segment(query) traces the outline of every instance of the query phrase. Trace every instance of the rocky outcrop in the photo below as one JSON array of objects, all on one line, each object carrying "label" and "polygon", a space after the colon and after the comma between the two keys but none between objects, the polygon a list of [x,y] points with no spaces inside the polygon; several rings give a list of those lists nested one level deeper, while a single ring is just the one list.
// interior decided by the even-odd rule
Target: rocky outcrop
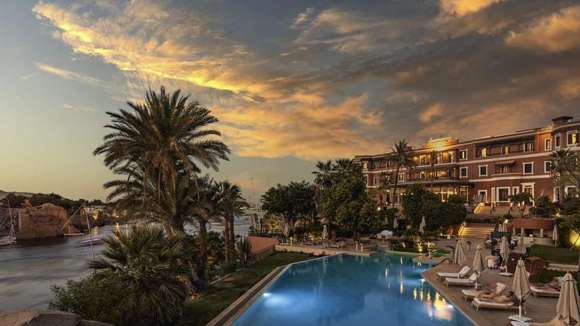
[{"label": "rocky outcrop", "polygon": [[30,310],[18,310],[16,311],[10,311],[0,312],[0,325],[5,326],[114,326],[111,324],[93,321],[84,320],[78,315],[71,313],[56,311]]},{"label": "rocky outcrop", "polygon": [[68,218],[68,212],[62,207],[48,203],[34,207],[29,207],[18,209],[18,223],[19,227],[16,236],[18,240],[22,240],[43,238],[63,236],[64,233],[63,228],[67,222]]}]

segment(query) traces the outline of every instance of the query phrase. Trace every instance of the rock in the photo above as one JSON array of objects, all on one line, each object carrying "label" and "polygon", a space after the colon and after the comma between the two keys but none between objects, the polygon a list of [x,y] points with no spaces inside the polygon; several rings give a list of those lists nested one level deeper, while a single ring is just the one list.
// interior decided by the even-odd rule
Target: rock
[{"label": "rock", "polygon": [[57,311],[31,310],[18,310],[16,311],[10,311],[0,312],[0,325],[5,326],[114,326],[110,324],[93,321],[82,320],[79,315],[72,313]]},{"label": "rock", "polygon": [[17,240],[21,240],[63,236],[64,232],[63,228],[68,220],[68,212],[62,207],[47,203],[42,205],[34,207],[29,207],[18,209],[18,231],[16,235]]}]

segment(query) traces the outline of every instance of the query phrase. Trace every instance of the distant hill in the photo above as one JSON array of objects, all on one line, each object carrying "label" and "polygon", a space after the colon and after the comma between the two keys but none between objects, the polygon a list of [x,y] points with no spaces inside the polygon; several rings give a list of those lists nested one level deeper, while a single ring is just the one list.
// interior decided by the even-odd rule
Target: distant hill
[{"label": "distant hill", "polygon": [[[31,193],[25,192],[14,192],[17,196],[18,195],[30,198],[31,197],[35,194]],[[8,192],[6,191],[0,190],[0,200],[4,199],[9,194],[13,192]]]}]

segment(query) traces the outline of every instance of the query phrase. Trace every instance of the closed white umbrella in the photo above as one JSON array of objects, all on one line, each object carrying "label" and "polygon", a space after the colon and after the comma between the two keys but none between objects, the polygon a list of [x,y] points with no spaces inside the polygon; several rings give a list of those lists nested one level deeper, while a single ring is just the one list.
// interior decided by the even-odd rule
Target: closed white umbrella
[{"label": "closed white umbrella", "polygon": [[557,318],[563,321],[567,325],[572,325],[575,321],[575,325],[580,325],[580,302],[579,295],[577,289],[575,285],[575,281],[570,273],[566,273],[563,280],[563,284],[561,289],[559,298],[557,306]]},{"label": "closed white umbrella", "polygon": [[559,239],[558,229],[556,224],[554,224],[552,235],[552,238],[554,242],[554,245],[557,246]]},{"label": "closed white umbrella", "polygon": [[478,286],[477,281],[480,277],[481,273],[485,268],[485,266],[483,258],[481,251],[482,249],[481,245],[477,245],[472,266],[475,273],[477,273],[477,277],[475,285],[475,289]]},{"label": "closed white umbrella", "polygon": [[530,287],[527,273],[525,267],[524,260],[520,259],[517,264],[514,276],[512,287],[514,294],[518,300],[519,306],[519,314],[510,316],[510,319],[519,321],[524,322],[531,320],[530,319],[522,315],[522,304],[530,293]]},{"label": "closed white umbrella", "polygon": [[507,263],[507,262],[510,252],[508,241],[506,236],[503,236],[501,241],[500,248],[500,254],[502,258],[502,265],[508,264]]},{"label": "closed white umbrella", "polygon": [[288,237],[289,235],[289,228],[288,223],[285,223],[284,226],[284,230],[283,230],[285,237]]},{"label": "closed white umbrella", "polygon": [[425,216],[424,217],[423,215],[422,220],[419,226],[419,231],[421,234],[424,233],[424,228],[426,227],[426,223]]},{"label": "closed white umbrella", "polygon": [[466,256],[464,250],[464,248],[461,242],[459,241],[458,241],[455,248],[454,254],[453,263],[458,265],[462,265],[464,264],[466,260]]},{"label": "closed white umbrella", "polygon": [[321,234],[322,240],[326,240],[328,238],[328,234],[327,225],[323,225],[322,236]]},{"label": "closed white umbrella", "polygon": [[398,221],[396,217],[394,219],[393,226],[393,230],[399,229],[398,228]]}]

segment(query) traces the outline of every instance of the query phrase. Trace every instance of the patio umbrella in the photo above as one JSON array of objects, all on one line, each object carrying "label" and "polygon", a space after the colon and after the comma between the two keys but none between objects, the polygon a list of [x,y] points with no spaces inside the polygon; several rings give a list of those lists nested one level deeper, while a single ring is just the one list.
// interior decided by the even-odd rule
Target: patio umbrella
[{"label": "patio umbrella", "polygon": [[554,242],[554,244],[556,247],[559,240],[559,236],[558,231],[557,224],[554,224],[552,235],[552,238]]},{"label": "patio umbrella", "polygon": [[323,225],[322,236],[321,234],[322,240],[326,240],[328,238],[328,234],[327,225]]},{"label": "patio umbrella", "polygon": [[284,226],[284,230],[283,230],[285,237],[288,237],[289,235],[289,228],[288,223],[285,223]]},{"label": "patio umbrella", "polygon": [[476,249],[473,262],[473,266],[472,266],[475,273],[477,273],[477,277],[475,285],[475,289],[478,286],[477,281],[480,277],[481,273],[485,268],[485,266],[483,258],[481,251],[482,249],[481,245],[477,245]]},{"label": "patio umbrella", "polygon": [[557,306],[557,318],[563,321],[567,325],[571,325],[574,321],[576,325],[580,324],[580,301],[578,291],[575,285],[572,275],[568,272],[564,277]]},{"label": "patio umbrella", "polygon": [[394,219],[393,226],[393,230],[399,229],[398,228],[398,221],[396,217]]},{"label": "patio umbrella", "polygon": [[426,223],[425,216],[424,217],[423,215],[422,220],[419,226],[419,231],[422,235],[424,232],[424,228],[426,227]]},{"label": "patio umbrella", "polygon": [[510,252],[508,241],[506,236],[503,236],[501,241],[500,248],[500,254],[502,258],[502,265],[508,264],[507,263],[507,262]]},{"label": "patio umbrella", "polygon": [[519,303],[519,315],[510,316],[510,319],[525,322],[529,320],[529,318],[522,316],[522,304],[530,293],[530,287],[527,273],[525,267],[524,261],[521,259],[519,259],[514,275],[512,287],[514,294],[517,298]]},{"label": "patio umbrella", "polygon": [[466,259],[466,258],[463,245],[462,244],[460,241],[458,241],[455,248],[453,260],[453,263],[459,265],[463,265]]}]

